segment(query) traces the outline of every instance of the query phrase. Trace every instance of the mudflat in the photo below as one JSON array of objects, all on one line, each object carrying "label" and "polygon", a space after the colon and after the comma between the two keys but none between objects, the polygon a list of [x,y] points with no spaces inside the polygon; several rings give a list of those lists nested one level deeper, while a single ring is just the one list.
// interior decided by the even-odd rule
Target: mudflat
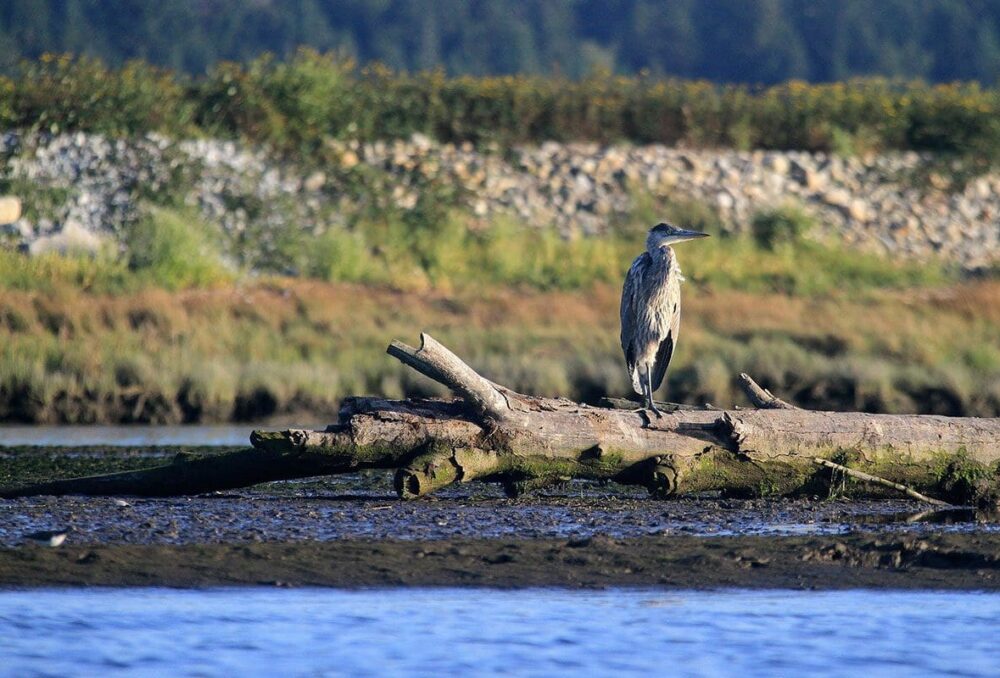
[{"label": "mudflat", "polygon": [[392,540],[348,540],[328,542],[279,542],[240,544],[133,545],[90,545],[55,548],[36,546],[0,549],[0,586],[156,586],[190,587],[234,585],[369,587],[421,586],[532,587],[615,587],[844,589],[857,587],[944,589],[1000,589],[1000,535],[951,534],[923,537],[852,534],[835,537],[675,537],[551,539],[450,539],[430,541]]},{"label": "mudflat", "polygon": [[[164,586],[273,585],[357,587],[405,586],[576,587],[761,587],[830,589],[858,587],[1000,589],[1000,529],[992,516],[968,510],[927,511],[918,503],[899,500],[738,500],[706,497],[659,501],[620,488],[580,484],[562,491],[511,500],[474,485],[478,493],[464,496],[460,487],[444,498],[402,502],[378,490],[344,487],[343,481],[271,484],[237,493],[166,499],[83,497],[38,497],[4,501],[0,532],[0,586]],[[61,546],[36,545],[27,538],[32,532],[55,529],[68,532]]]},{"label": "mudflat", "polygon": [[[0,500],[0,587],[77,586],[167,586],[270,585],[358,587],[406,586],[569,587],[758,587],[831,589],[856,587],[1000,589],[1000,526],[995,515],[964,509],[929,511],[926,505],[889,496],[868,498],[735,499],[708,496],[658,500],[633,487],[576,482],[517,499],[505,498],[496,486],[471,483],[450,488],[430,498],[403,503],[392,494],[389,473],[371,473],[265,484],[241,491],[175,498],[41,497]],[[3,484],[153,465],[175,450],[6,449]],[[30,542],[32,532],[65,529],[66,540],[56,547]]]}]

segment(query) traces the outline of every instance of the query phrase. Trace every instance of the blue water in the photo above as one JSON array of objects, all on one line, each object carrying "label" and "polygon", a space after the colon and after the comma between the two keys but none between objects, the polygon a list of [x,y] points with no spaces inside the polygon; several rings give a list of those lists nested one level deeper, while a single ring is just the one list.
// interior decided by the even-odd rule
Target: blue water
[{"label": "blue water", "polygon": [[0,591],[0,674],[14,676],[169,675],[440,676],[444,675],[591,676],[615,675],[738,676],[987,676],[1000,674],[1000,593],[851,591],[833,592],[751,591],[614,591],[419,589],[348,591],[328,589],[263,589],[175,590],[151,588]]},{"label": "blue water", "polygon": [[38,446],[230,446],[249,445],[250,434],[254,428],[268,428],[262,426],[225,424],[221,425],[59,425],[49,426],[27,425],[14,425],[0,426],[0,445],[7,446],[33,445]]}]

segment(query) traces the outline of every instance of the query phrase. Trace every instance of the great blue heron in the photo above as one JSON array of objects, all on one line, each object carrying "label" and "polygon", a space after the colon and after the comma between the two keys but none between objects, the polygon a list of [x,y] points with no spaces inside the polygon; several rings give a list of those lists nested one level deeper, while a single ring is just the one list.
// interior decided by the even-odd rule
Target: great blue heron
[{"label": "great blue heron", "polygon": [[659,418],[662,414],[654,405],[653,392],[660,387],[678,338],[680,315],[680,285],[683,277],[671,245],[687,240],[704,237],[709,234],[696,231],[681,229],[667,223],[660,223],[649,231],[646,241],[646,251],[636,258],[628,271],[623,288],[620,311],[621,325],[621,342],[633,388],[644,400],[646,408]]}]

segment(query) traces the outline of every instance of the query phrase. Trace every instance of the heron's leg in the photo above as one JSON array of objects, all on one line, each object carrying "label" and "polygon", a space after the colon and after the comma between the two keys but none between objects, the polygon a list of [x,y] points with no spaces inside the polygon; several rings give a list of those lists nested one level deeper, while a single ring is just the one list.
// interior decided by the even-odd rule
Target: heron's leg
[{"label": "heron's leg", "polygon": [[656,408],[653,398],[653,393],[651,383],[651,376],[650,367],[647,363],[645,367],[645,373],[644,386],[647,404],[648,409],[658,418],[662,418],[662,412]]}]

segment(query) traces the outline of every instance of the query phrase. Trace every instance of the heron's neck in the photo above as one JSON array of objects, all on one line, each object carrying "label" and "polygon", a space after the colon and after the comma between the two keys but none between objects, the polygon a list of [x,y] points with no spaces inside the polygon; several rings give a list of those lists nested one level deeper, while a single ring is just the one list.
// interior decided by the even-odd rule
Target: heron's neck
[{"label": "heron's neck", "polygon": [[665,245],[661,245],[648,248],[648,252],[653,260],[662,265],[667,272],[675,272],[680,282],[684,280],[681,272],[680,266],[672,247]]},{"label": "heron's neck", "polygon": [[667,260],[675,260],[675,255],[672,249],[669,245],[655,245],[653,246],[648,246],[647,251],[652,258],[656,260],[666,259]]}]

